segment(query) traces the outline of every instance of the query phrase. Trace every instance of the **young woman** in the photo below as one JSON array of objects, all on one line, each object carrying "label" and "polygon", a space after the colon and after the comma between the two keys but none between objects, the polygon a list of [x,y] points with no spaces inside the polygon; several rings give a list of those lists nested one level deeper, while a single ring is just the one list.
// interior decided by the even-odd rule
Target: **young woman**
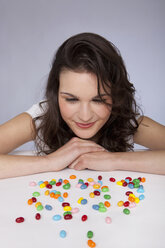
[{"label": "young woman", "polygon": [[[133,84],[129,82],[126,69],[122,58],[117,48],[110,42],[104,38],[96,34],[90,33],[81,33],[70,38],[63,43],[59,48],[56,53],[48,79],[44,101],[32,106],[29,110],[19,115],[0,126],[0,178],[5,178],[51,171],[58,171],[68,167],[77,170],[87,169],[104,171],[121,170],[137,171],[141,172],[161,174],[165,174],[165,127],[149,118],[141,115],[134,98],[135,90]],[[12,150],[31,140],[35,140],[37,151],[37,156],[28,156],[8,155]],[[138,152],[133,152],[133,144],[136,143],[142,145],[150,149],[149,150]]]}]

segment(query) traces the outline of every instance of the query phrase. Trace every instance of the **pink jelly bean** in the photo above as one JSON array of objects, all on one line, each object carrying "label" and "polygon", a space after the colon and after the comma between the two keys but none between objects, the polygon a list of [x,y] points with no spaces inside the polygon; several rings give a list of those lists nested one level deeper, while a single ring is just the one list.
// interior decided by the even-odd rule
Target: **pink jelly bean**
[{"label": "pink jelly bean", "polygon": [[133,208],[136,207],[136,203],[134,202],[130,202],[129,207],[129,208]]},{"label": "pink jelly bean", "polygon": [[73,213],[71,214],[78,213],[79,212],[79,208],[72,208],[71,212]]},{"label": "pink jelly bean", "polygon": [[110,217],[106,217],[105,220],[106,223],[109,224],[112,222],[111,218]]},{"label": "pink jelly bean", "polygon": [[80,183],[76,185],[76,188],[80,188],[82,184],[81,185]]},{"label": "pink jelly bean", "polygon": [[29,186],[36,186],[38,184],[36,182],[32,181],[29,183]]}]

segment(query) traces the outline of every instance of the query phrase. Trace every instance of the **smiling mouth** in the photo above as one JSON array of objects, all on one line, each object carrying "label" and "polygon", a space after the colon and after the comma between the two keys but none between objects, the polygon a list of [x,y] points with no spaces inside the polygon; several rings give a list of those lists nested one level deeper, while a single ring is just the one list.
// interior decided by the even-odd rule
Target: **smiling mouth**
[{"label": "smiling mouth", "polygon": [[87,124],[75,122],[78,127],[83,128],[88,128],[94,125],[95,123],[96,122],[89,123]]}]

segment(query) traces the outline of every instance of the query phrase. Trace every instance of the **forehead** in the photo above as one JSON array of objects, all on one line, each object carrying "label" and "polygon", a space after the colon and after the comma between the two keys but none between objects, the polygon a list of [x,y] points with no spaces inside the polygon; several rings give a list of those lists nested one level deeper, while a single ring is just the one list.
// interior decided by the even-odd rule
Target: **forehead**
[{"label": "forehead", "polygon": [[[60,90],[67,91],[70,93],[75,94],[73,93],[82,94],[80,93],[84,94],[84,93],[88,95],[89,94],[97,95],[98,93],[98,88],[97,77],[94,73],[84,72],[77,72],[69,70],[65,70],[60,73],[59,82],[60,80]],[[105,93],[105,92],[101,83],[100,86],[100,92],[101,94]]]}]

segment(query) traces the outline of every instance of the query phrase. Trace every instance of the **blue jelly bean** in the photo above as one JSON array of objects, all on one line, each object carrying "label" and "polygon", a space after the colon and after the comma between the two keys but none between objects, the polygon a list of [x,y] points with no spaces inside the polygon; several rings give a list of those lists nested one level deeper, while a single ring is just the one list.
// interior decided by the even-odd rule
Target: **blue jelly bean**
[{"label": "blue jelly bean", "polygon": [[103,182],[100,180],[98,180],[98,183],[101,185],[103,185]]},{"label": "blue jelly bean", "polygon": [[144,193],[144,189],[142,188],[138,188],[137,192],[140,193]]},{"label": "blue jelly bean", "polygon": [[86,189],[87,187],[87,185],[83,184],[79,187],[82,189]]},{"label": "blue jelly bean", "polygon": [[56,193],[57,191],[58,190],[54,190],[50,191],[50,193]]},{"label": "blue jelly bean", "polygon": [[39,185],[45,182],[43,181],[39,181],[38,184]]},{"label": "blue jelly bean", "polygon": [[55,221],[57,221],[61,220],[62,217],[59,215],[55,215],[51,218]]},{"label": "blue jelly bean", "polygon": [[131,189],[135,188],[134,187],[134,185],[132,184],[128,184],[128,187]]},{"label": "blue jelly bean", "polygon": [[82,199],[81,202],[82,206],[83,205],[87,204],[87,199]]},{"label": "blue jelly bean", "polygon": [[63,181],[63,179],[59,179],[58,181],[62,183]]},{"label": "blue jelly bean", "polygon": [[143,185],[140,185],[139,188],[143,188]]},{"label": "blue jelly bean", "polygon": [[65,238],[66,236],[66,231],[62,230],[60,232],[60,236],[61,238]]},{"label": "blue jelly bean", "polygon": [[91,206],[93,207],[92,208],[96,210],[99,210],[99,205],[95,204]]},{"label": "blue jelly bean", "polygon": [[50,205],[45,205],[45,209],[48,210],[52,210],[52,206]]},{"label": "blue jelly bean", "polygon": [[139,196],[139,200],[143,200],[145,197],[143,194]]},{"label": "blue jelly bean", "polygon": [[61,197],[58,197],[58,201],[60,202],[64,202],[64,201],[63,197],[59,196]]},{"label": "blue jelly bean", "polygon": [[130,182],[129,179],[125,179],[125,182],[129,183]]}]

